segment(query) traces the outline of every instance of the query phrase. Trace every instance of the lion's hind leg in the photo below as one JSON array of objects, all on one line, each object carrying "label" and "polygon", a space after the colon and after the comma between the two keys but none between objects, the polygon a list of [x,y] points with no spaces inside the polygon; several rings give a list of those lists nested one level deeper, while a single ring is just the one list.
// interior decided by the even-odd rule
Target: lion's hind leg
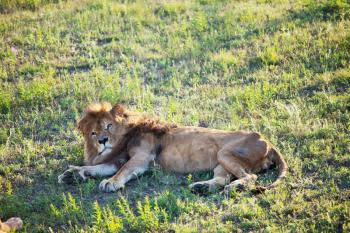
[{"label": "lion's hind leg", "polygon": [[222,149],[218,154],[218,160],[221,165],[228,171],[233,175],[238,178],[238,179],[225,186],[224,191],[224,192],[227,196],[234,188],[238,188],[247,186],[251,184],[254,184],[257,179],[257,177],[255,174],[251,174],[247,172],[246,168],[248,167],[246,163],[238,156],[240,155],[235,155],[232,150],[230,151],[226,149]]},{"label": "lion's hind leg", "polygon": [[205,181],[196,182],[191,184],[189,187],[192,192],[197,193],[203,194],[210,193],[217,191],[223,187],[230,182],[231,176],[231,174],[224,169],[223,166],[219,165],[214,169],[214,176],[212,179]]}]

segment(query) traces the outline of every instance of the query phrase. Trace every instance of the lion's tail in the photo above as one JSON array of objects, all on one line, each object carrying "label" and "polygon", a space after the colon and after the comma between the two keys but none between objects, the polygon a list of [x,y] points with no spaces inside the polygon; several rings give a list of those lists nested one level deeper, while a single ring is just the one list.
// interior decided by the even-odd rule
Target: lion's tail
[{"label": "lion's tail", "polygon": [[279,172],[278,177],[272,184],[265,186],[259,186],[258,185],[257,190],[261,192],[275,187],[285,178],[287,173],[288,167],[286,162],[281,154],[276,148],[272,147],[268,154],[269,155],[273,163],[274,162],[278,168]]}]

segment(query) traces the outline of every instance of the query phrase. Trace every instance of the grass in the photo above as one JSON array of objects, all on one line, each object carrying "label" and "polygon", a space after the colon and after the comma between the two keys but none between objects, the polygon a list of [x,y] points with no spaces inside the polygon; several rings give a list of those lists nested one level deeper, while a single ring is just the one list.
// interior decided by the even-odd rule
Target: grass
[{"label": "grass", "polygon": [[[84,0],[80,1],[0,1],[0,32],[0,193],[0,219],[19,216],[25,221],[23,232],[255,232],[348,232],[350,228],[350,112],[350,4],[342,0],[323,1],[306,0],[296,1],[233,1],[217,0],[179,1],[137,1]],[[125,189],[117,193],[105,194],[98,190],[99,179],[76,185],[57,185],[57,176],[71,164],[83,164],[83,139],[76,127],[76,121],[87,104],[97,101],[124,102],[134,110],[144,111],[168,121],[184,125],[203,126],[228,130],[241,129],[259,131],[279,148],[288,161],[290,171],[286,182],[278,188],[256,196],[248,190],[234,191],[229,199],[217,194],[200,197],[189,192],[187,185],[193,181],[211,178],[212,174],[207,172],[182,176],[164,173],[156,167],[142,176],[126,185]],[[259,175],[259,182],[268,183],[275,178],[275,171]]]}]

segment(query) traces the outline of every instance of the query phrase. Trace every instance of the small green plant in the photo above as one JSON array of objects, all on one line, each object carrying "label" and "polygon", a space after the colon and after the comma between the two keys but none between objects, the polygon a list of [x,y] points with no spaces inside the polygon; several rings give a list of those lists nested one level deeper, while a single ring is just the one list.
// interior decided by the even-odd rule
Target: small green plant
[{"label": "small green plant", "polygon": [[20,97],[24,104],[28,105],[35,104],[47,104],[53,99],[55,91],[57,90],[57,87],[55,87],[55,80],[49,77],[50,78],[43,79],[45,78],[40,78],[38,77],[29,82],[29,83],[23,80],[20,81],[18,89]]},{"label": "small green plant", "polygon": [[8,112],[10,110],[12,102],[13,102],[13,95],[10,91],[6,91],[7,88],[3,87],[3,89],[0,93],[0,112],[4,114]]},{"label": "small green plant", "polygon": [[129,231],[138,232],[144,232],[161,231],[166,229],[168,225],[168,214],[162,209],[160,209],[157,202],[154,202],[154,205],[152,207],[148,197],[146,197],[144,203],[140,201],[137,202],[137,216],[133,213],[128,202],[125,198],[120,198],[122,199],[117,201],[117,206],[122,217]]},{"label": "small green plant", "polygon": [[265,48],[265,51],[260,55],[260,59],[262,60],[264,64],[271,65],[276,65],[280,62],[282,61],[283,57],[279,52],[279,50],[277,46],[273,46]]}]

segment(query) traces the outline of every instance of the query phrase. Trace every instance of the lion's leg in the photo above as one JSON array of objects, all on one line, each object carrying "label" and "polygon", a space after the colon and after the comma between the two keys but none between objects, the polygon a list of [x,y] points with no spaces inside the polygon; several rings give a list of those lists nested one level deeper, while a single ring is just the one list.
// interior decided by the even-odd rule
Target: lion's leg
[{"label": "lion's leg", "polygon": [[78,179],[82,181],[84,181],[89,177],[100,177],[109,176],[115,174],[117,171],[117,165],[113,163],[105,163],[107,164],[103,164],[88,166],[69,166],[69,169],[67,170],[62,174],[58,176],[58,182],[61,183],[69,183],[73,182],[74,179]]},{"label": "lion's leg", "polygon": [[193,192],[198,193],[203,193],[214,192],[220,189],[225,185],[229,183],[231,178],[231,174],[224,169],[222,165],[218,165],[214,170],[214,176],[212,179],[205,181],[196,182],[189,185],[189,187]]},{"label": "lion's leg", "polygon": [[224,190],[225,194],[229,194],[232,189],[239,186],[246,186],[252,183],[255,183],[257,176],[254,174],[249,174],[246,170],[244,164],[242,160],[239,156],[234,154],[233,150],[223,149],[218,153],[218,160],[221,165],[228,171],[233,175],[238,178],[238,179],[225,186]]},{"label": "lion's leg", "polygon": [[117,174],[110,178],[102,181],[99,186],[100,190],[107,192],[111,192],[115,191],[124,187],[125,183],[126,183],[133,178],[134,178],[148,170],[150,162],[154,159],[154,155],[151,155],[146,153],[142,153],[132,157],[118,172]]}]

